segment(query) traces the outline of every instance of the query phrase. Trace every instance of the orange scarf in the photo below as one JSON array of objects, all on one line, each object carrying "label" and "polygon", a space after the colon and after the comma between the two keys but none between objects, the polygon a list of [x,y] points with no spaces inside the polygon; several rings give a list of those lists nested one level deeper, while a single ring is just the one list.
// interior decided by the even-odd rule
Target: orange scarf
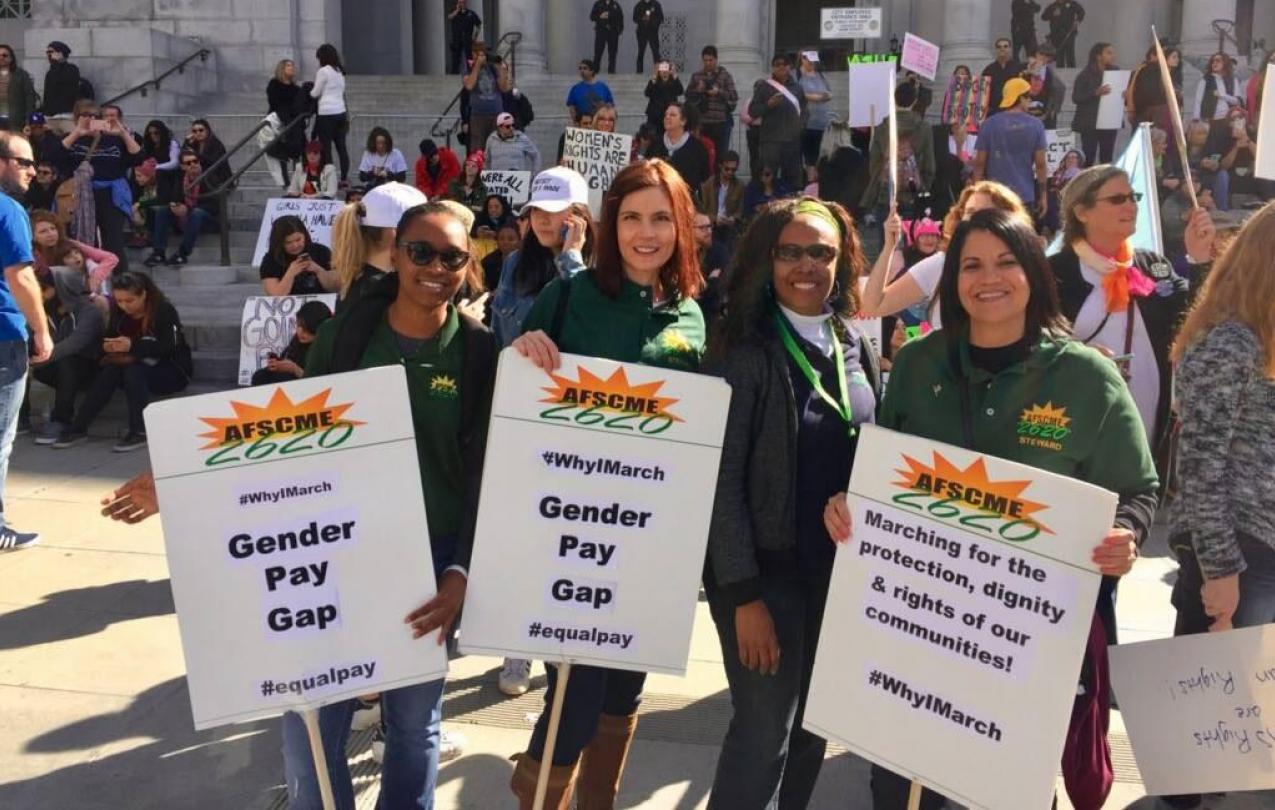
[{"label": "orange scarf", "polygon": [[1145,297],[1155,290],[1155,284],[1133,264],[1134,252],[1129,242],[1124,242],[1114,256],[1108,256],[1099,252],[1086,241],[1082,239],[1074,241],[1071,246],[1078,256],[1081,262],[1100,273],[1107,312],[1114,313],[1127,310],[1132,297]]}]

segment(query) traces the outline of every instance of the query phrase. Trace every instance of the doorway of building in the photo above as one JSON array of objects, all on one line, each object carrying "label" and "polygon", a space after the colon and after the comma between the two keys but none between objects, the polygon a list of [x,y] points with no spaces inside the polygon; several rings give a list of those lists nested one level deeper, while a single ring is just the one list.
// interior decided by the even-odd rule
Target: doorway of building
[{"label": "doorway of building", "polygon": [[822,70],[826,72],[847,70],[848,55],[855,52],[885,53],[889,51],[889,41],[880,39],[821,39],[822,13],[824,9],[864,7],[877,7],[878,3],[863,3],[858,0],[805,0],[797,3],[777,2],[774,23],[775,52],[787,54],[794,59],[801,51],[812,50],[819,52]]}]

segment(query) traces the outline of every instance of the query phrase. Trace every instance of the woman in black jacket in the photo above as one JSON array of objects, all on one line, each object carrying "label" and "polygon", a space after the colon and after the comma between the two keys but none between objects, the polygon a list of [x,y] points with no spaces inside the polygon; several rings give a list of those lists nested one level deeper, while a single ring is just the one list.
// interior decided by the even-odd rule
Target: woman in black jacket
[{"label": "woman in black jacket", "polygon": [[0,72],[8,72],[8,91],[4,103],[4,115],[8,121],[7,129],[20,133],[28,122],[29,115],[35,111],[38,98],[31,75],[20,66],[12,48],[6,44],[0,44]]},{"label": "woman in black jacket", "polygon": [[657,62],[655,75],[648,81],[644,92],[648,99],[646,110],[647,123],[656,133],[662,133],[664,115],[669,105],[678,102],[685,92],[684,86],[667,61]]},{"label": "woman in black jacket", "polygon": [[645,157],[664,159],[676,169],[690,188],[699,189],[711,176],[707,149],[694,133],[694,124],[689,119],[695,109],[682,103],[669,103],[664,114],[664,135],[657,137]]},{"label": "woman in black jacket", "polygon": [[[276,115],[281,127],[285,127],[298,116],[305,113],[308,97],[303,88],[295,82],[296,66],[292,59],[284,59],[277,63],[273,78],[269,82],[266,89],[268,112]],[[269,150],[271,157],[284,162],[286,181],[288,163],[301,160],[305,141],[305,126],[299,123]]]},{"label": "woman in black jacket", "polygon": [[710,363],[723,373],[732,393],[709,539],[705,587],[721,646],[735,714],[721,748],[710,806],[741,810],[779,806],[805,807],[810,798],[824,757],[826,741],[801,727],[834,556],[834,547],[819,517],[827,498],[846,487],[854,457],[858,425],[874,422],[880,387],[879,362],[866,336],[851,319],[859,309],[857,280],[866,265],[852,218],[840,205],[807,197],[775,203],[763,210],[744,235],[737,255],[757,257],[757,261],[741,263],[729,283],[730,308],[710,342]]},{"label": "woman in black jacket", "polygon": [[1115,53],[1110,43],[1098,42],[1092,46],[1086,67],[1078,73],[1074,83],[1072,97],[1076,107],[1072,129],[1081,135],[1082,148],[1088,165],[1112,162],[1118,128],[1099,130],[1097,126],[1098,109],[1102,97],[1110,93],[1113,89],[1103,82],[1104,71],[1115,69]]},{"label": "woman in black jacket", "polygon": [[87,440],[87,428],[110,400],[117,388],[124,387],[128,403],[128,431],[113,449],[119,453],[146,447],[146,439],[143,412],[153,395],[166,396],[185,390],[193,372],[191,352],[186,341],[178,313],[149,276],[125,270],[112,278],[112,305],[103,343],[102,367],[73,421],[52,446],[60,449],[74,446]]}]

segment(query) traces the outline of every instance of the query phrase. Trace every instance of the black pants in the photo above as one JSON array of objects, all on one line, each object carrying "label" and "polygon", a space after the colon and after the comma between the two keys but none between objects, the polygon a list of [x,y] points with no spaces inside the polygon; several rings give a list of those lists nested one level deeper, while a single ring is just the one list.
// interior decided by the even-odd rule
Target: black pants
[{"label": "black pants", "polygon": [[1086,165],[1091,166],[1111,163],[1114,158],[1114,149],[1118,130],[1084,130],[1080,132],[1082,148],[1086,158]]},{"label": "black pants", "polygon": [[153,366],[138,361],[127,365],[109,365],[103,366],[88,392],[78,414],[71,423],[73,428],[80,431],[87,431],[88,427],[110,400],[116,390],[124,387],[128,403],[128,427],[130,432],[145,432],[143,412],[152,395],[168,395],[184,390],[189,381],[185,373],[170,361],[161,361]]},{"label": "black pants", "polygon": [[472,41],[454,42],[450,47],[450,60],[446,72],[453,75],[463,75],[467,72],[466,67],[471,56],[472,50]]},{"label": "black pants", "polygon": [[[1012,32],[1012,51],[1014,60],[1025,64],[1034,54],[1038,45],[1035,28]],[[1021,47],[1024,56],[1020,59],[1018,55]]]},{"label": "black pants", "polygon": [[799,193],[806,185],[802,172],[801,147],[798,141],[760,143],[760,156],[762,165],[775,171],[777,180],[781,181],[793,193]]},{"label": "black pants", "polygon": [[[808,167],[817,166],[820,148],[825,130],[811,129],[805,129],[802,134],[801,145],[801,151],[804,164]],[[802,188],[805,185],[803,181]]]},{"label": "black pants", "polygon": [[[568,766],[575,763],[596,732],[601,714],[624,717],[637,713],[647,673],[574,664],[571,669],[565,692],[553,760],[554,766]],[[557,666],[547,665],[548,687],[545,694],[545,708],[536,723],[527,751],[533,759],[542,760],[551,705],[557,680]]]},{"label": "black pants", "polygon": [[350,165],[350,160],[346,143],[346,138],[349,128],[349,121],[347,112],[333,115],[320,115],[316,116],[314,127],[314,137],[319,140],[325,155],[330,162],[332,157],[331,151],[334,144],[339,159],[340,177],[343,182],[347,179]]},{"label": "black pants", "polygon": [[607,73],[614,73],[616,69],[616,58],[618,47],[619,34],[599,29],[595,29],[594,57],[593,62],[599,73],[601,72],[601,59],[604,50],[608,50],[608,62]]},{"label": "black pants", "polygon": [[[714,142],[718,163],[724,159],[725,152],[729,150],[729,140],[730,126],[728,122],[720,122],[716,123],[701,123],[701,133]],[[662,120],[660,129],[662,132]]]},{"label": "black pants", "polygon": [[[130,217],[114,204],[110,188],[99,189],[95,188],[93,192],[96,218],[102,248],[118,257],[119,262],[114,272],[119,273],[127,271],[129,267],[125,226]],[[94,243],[94,234],[77,234],[76,238],[90,244]]]},{"label": "black pants", "polygon": [[278,384],[294,381],[299,378],[290,373],[279,371],[272,371],[267,368],[260,368],[253,374],[250,385],[254,386]]},{"label": "black pants", "polygon": [[638,48],[636,68],[638,74],[644,73],[643,62],[645,50],[649,46],[652,56],[652,61],[657,64],[661,61],[658,28],[647,31],[639,28],[636,35]]},{"label": "black pants", "polygon": [[96,361],[79,355],[73,355],[51,363],[32,369],[32,376],[37,380],[55,389],[54,403],[50,417],[51,421],[65,425],[70,424],[74,414],[75,397],[78,393],[90,387],[98,372],[98,365]]},{"label": "black pants", "polygon": [[750,177],[759,177],[762,167],[760,136],[760,127],[756,126],[748,126],[746,129],[746,140],[749,164],[749,171]]},{"label": "black pants", "polygon": [[1077,32],[1073,31],[1061,37],[1050,37],[1057,51],[1057,68],[1076,68],[1075,45]]}]

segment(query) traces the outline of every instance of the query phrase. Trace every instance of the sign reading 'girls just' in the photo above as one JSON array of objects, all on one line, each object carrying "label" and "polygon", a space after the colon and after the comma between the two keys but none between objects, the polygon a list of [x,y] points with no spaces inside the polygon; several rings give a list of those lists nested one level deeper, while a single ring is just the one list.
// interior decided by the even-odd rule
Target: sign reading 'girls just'
[{"label": "sign reading 'girls just'", "polygon": [[556,372],[544,372],[508,348],[500,358],[461,642],[464,652],[583,663],[626,669],[680,674],[684,673],[707,538],[730,391],[722,381],[706,376],[565,354]]},{"label": "sign reading 'girls just'", "polygon": [[145,411],[151,454],[196,729],[252,720],[441,677],[447,672],[444,650],[429,639],[413,640],[403,617],[435,594],[433,569],[405,376],[401,367],[390,367],[156,403]]}]

